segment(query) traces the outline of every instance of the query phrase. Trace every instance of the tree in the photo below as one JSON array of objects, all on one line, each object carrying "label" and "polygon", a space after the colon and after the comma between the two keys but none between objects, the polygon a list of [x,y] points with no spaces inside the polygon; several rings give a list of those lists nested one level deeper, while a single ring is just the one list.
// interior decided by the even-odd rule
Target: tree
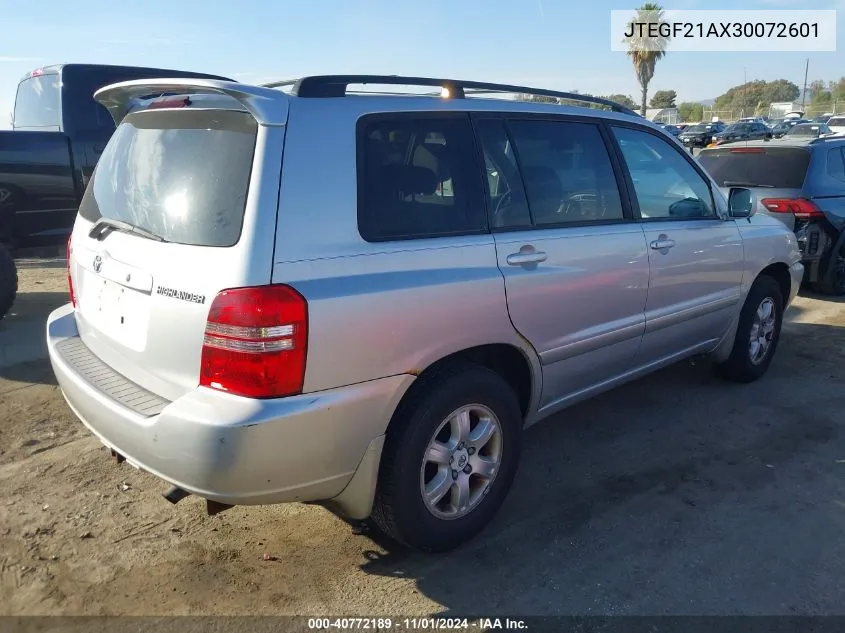
[{"label": "tree", "polygon": [[650,106],[653,108],[672,108],[676,107],[675,101],[677,97],[677,93],[673,90],[660,90],[655,92],[650,102]]},{"label": "tree", "polygon": [[703,120],[704,116],[703,112],[704,108],[701,103],[691,102],[685,102],[678,105],[679,116],[682,122],[698,122]]},{"label": "tree", "polygon": [[845,77],[842,77],[837,80],[830,82],[830,90],[833,100],[837,102],[845,102]]},{"label": "tree", "polygon": [[784,79],[780,79],[769,82],[764,82],[765,85],[762,90],[759,100],[767,104],[778,102],[789,102],[797,100],[800,94],[800,90],[798,86],[792,82]]},{"label": "tree", "polygon": [[718,110],[741,110],[749,112],[762,106],[765,110],[770,103],[792,101],[796,100],[800,93],[798,86],[793,83],[783,79],[770,82],[762,80],[755,80],[735,86],[716,98],[714,108]]},{"label": "tree", "polygon": [[648,86],[653,77],[657,61],[665,56],[670,37],[660,35],[660,25],[665,24],[663,8],[659,5],[648,2],[637,10],[636,18],[630,22],[626,32],[632,32],[631,36],[624,39],[628,47],[628,55],[632,61],[637,78],[642,90],[641,99],[641,113],[644,117],[646,113]]},{"label": "tree", "polygon": [[637,107],[633,99],[628,95],[615,93],[604,97],[604,98],[634,110]]},{"label": "tree", "polygon": [[810,104],[814,106],[825,106],[831,104],[833,100],[831,91],[827,89],[826,83],[822,80],[816,80],[810,83],[809,90]]}]

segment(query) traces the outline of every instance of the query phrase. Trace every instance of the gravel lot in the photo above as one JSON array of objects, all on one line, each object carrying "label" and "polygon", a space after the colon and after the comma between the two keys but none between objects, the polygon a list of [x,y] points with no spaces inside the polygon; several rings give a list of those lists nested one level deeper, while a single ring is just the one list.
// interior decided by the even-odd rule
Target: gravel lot
[{"label": "gravel lot", "polygon": [[201,501],[189,498],[174,507],[159,497],[166,485],[127,465],[117,466],[68,410],[54,382],[41,340],[45,315],[67,299],[62,260],[22,261],[20,297],[15,313],[0,323],[0,596],[0,614],[465,614],[845,614],[845,474],[843,362],[845,358],[845,313],[841,302],[803,296],[790,311],[779,351],[768,377],[745,387],[715,380],[706,362],[683,363],[567,411],[528,432],[521,469],[507,505],[483,535],[461,551],[433,557],[409,553],[371,533],[359,534],[320,507],[298,505],[235,509],[207,518]]}]

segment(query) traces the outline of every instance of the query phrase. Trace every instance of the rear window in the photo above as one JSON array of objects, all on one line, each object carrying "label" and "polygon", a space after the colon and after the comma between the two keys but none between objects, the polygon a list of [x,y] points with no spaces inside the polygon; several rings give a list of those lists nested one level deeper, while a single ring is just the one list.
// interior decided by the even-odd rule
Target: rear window
[{"label": "rear window", "polygon": [[759,148],[740,148],[732,149],[726,148],[703,151],[698,157],[701,164],[711,175],[720,187],[729,186],[725,182],[740,182],[747,186],[765,186],[779,188],[799,188],[803,185],[810,159],[810,152],[799,148]]},{"label": "rear window", "polygon": [[216,110],[192,111],[141,111],[128,116],[116,130],[99,160],[93,177],[84,195],[79,211],[83,218],[95,222],[101,218],[120,220],[153,233],[168,241],[190,245],[224,247],[235,245],[240,237],[257,131],[257,123],[246,113]]},{"label": "rear window", "polygon": [[19,84],[16,97],[13,117],[15,128],[56,127],[61,125],[60,91],[61,83],[57,74],[46,74],[27,79]]},{"label": "rear window", "polygon": [[845,126],[845,117],[831,117],[827,122],[827,126],[835,126],[840,127]]}]

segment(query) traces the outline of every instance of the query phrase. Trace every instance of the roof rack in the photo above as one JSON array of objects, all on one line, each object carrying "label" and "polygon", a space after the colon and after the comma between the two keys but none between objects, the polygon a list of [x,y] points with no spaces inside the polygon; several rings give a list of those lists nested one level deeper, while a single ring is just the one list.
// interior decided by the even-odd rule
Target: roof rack
[{"label": "roof rack", "polygon": [[838,135],[834,134],[821,137],[813,138],[807,144],[824,143],[830,141],[841,141],[845,140],[845,135]]},{"label": "roof rack", "polygon": [[291,95],[307,98],[341,97],[347,95],[347,89],[350,84],[404,85],[413,86],[430,86],[448,90],[448,98],[464,98],[469,94],[481,94],[512,93],[551,97],[605,106],[616,112],[636,116],[641,116],[629,108],[610,100],[576,93],[564,92],[524,86],[439,78],[402,76],[394,75],[323,75],[302,77],[298,79],[278,81],[262,84],[266,88],[291,87]]}]

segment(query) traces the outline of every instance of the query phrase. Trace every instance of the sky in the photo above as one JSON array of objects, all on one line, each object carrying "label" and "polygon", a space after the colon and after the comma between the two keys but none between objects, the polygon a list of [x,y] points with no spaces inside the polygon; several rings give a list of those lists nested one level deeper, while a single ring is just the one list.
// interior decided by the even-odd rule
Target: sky
[{"label": "sky", "polygon": [[[348,73],[421,75],[500,82],[605,95],[613,93],[629,94],[638,103],[640,90],[627,55],[610,50],[610,10],[637,6],[614,0],[374,0],[153,0],[121,3],[107,0],[0,0],[0,128],[7,127],[17,84],[25,73],[44,64],[79,62],[150,66],[214,73],[252,84],[306,75]],[[809,79],[837,79],[845,74],[845,0],[743,0],[664,0],[667,9],[838,9],[837,38],[839,53],[671,53],[659,62],[649,91],[672,89],[678,93],[678,102],[713,98],[742,82],[745,71],[748,80],[785,78],[801,86],[806,59],[810,60]]]}]

